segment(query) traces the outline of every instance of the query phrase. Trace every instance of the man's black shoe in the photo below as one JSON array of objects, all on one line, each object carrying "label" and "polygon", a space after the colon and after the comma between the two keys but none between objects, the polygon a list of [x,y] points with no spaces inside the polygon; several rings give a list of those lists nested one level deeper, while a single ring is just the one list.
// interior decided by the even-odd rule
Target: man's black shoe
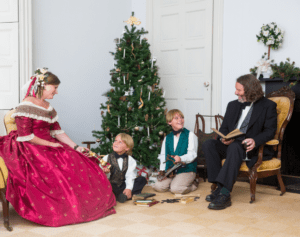
[{"label": "man's black shoe", "polygon": [[219,210],[224,209],[227,207],[231,206],[231,198],[229,194],[228,196],[220,193],[220,194],[217,195],[217,196],[208,206],[209,209]]},{"label": "man's black shoe", "polygon": [[209,202],[212,202],[217,197],[220,192],[221,188],[217,188],[216,190],[211,193],[211,194],[206,196],[205,200]]},{"label": "man's black shoe", "polygon": [[127,196],[124,194],[122,193],[118,195],[117,200],[118,202],[123,203],[127,201]]}]

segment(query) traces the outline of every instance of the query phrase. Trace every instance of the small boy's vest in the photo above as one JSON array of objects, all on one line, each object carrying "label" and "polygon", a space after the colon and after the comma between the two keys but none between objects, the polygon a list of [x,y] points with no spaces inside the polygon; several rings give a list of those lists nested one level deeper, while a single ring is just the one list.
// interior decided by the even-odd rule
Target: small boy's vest
[{"label": "small boy's vest", "polygon": [[[167,155],[176,155],[181,156],[187,154],[189,138],[189,130],[188,130],[184,128],[180,135],[178,143],[175,152],[174,149],[174,136],[173,132],[167,135],[166,139],[165,148],[166,162],[166,166],[165,171],[174,166],[173,162],[169,160],[167,160]],[[188,172],[195,172],[196,174],[197,168],[197,162],[196,160],[191,163],[187,164],[183,167],[179,168],[176,173],[176,174]]]},{"label": "small boy's vest", "polygon": [[112,153],[108,155],[108,157],[107,162],[111,164],[111,166],[110,171],[111,169],[110,176],[110,182],[115,184],[120,187],[123,182],[125,182],[125,175],[127,171],[128,167],[128,156],[125,156],[123,159],[123,166],[121,171],[117,160],[114,154],[115,153]]}]

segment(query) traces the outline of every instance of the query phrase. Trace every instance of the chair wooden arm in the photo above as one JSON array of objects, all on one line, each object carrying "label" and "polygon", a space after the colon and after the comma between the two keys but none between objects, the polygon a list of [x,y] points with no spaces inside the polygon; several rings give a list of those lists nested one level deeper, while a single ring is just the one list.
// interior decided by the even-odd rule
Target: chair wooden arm
[{"label": "chair wooden arm", "polygon": [[271,140],[267,142],[259,147],[258,158],[257,163],[256,161],[255,167],[258,168],[262,163],[263,154],[263,150],[265,145],[270,145],[274,146],[279,144],[280,142],[278,141],[280,140],[274,139],[272,140]]},{"label": "chair wooden arm", "polygon": [[94,141],[83,141],[82,144],[87,144],[87,148],[90,149],[90,145],[93,144],[97,143]]},{"label": "chair wooden arm", "polygon": [[259,149],[258,155],[258,159],[255,165],[254,166],[256,170],[262,163],[263,153],[263,151],[265,144],[264,144],[260,146]]},{"label": "chair wooden arm", "polygon": [[279,144],[279,140],[275,139],[271,140],[265,143],[267,145],[278,145]]}]

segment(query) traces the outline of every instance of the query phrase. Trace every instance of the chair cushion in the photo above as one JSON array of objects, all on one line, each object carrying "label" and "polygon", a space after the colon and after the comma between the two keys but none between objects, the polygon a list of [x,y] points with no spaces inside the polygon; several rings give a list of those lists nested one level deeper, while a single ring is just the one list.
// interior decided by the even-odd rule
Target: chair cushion
[{"label": "chair cushion", "polygon": [[4,122],[6,129],[8,135],[10,132],[10,131],[15,130],[17,130],[17,125],[16,127],[15,119],[10,116],[14,113],[15,113],[15,110],[10,110],[12,111],[7,112],[4,119]]},{"label": "chair cushion", "polygon": [[[1,156],[0,159],[0,189],[5,188],[6,186],[7,179],[8,175],[8,170],[5,164],[3,159],[2,158]],[[3,177],[4,175],[4,179],[3,181]],[[3,176],[2,174],[3,172]]]},{"label": "chair cushion", "polygon": [[[280,169],[281,167],[281,160],[277,159],[275,157],[270,160],[263,161],[261,165],[259,167],[257,171],[258,172],[273,170]],[[240,171],[249,171],[249,169],[246,164],[246,162],[243,162],[240,168]],[[224,158],[222,161],[222,165],[224,164],[225,160]]]},{"label": "chair cushion", "polygon": [[281,127],[287,116],[290,108],[290,101],[288,97],[270,97],[269,99],[273,101],[277,104],[277,129],[275,137],[275,139],[278,139],[278,135],[280,131]]}]

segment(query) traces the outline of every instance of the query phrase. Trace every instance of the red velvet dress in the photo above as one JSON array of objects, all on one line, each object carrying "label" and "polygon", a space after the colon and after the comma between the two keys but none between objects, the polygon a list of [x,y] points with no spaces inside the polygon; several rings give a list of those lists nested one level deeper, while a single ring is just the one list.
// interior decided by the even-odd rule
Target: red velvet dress
[{"label": "red velvet dress", "polygon": [[[31,221],[48,226],[60,226],[91,221],[116,213],[113,207],[116,203],[110,183],[105,174],[98,165],[96,160],[87,157],[65,144],[60,142],[51,136],[56,134],[63,133],[57,121],[57,115],[55,110],[50,106],[48,110],[28,102],[23,102],[17,107],[17,111],[14,115],[17,126],[17,131],[13,131],[7,136],[0,137],[0,155],[4,160],[9,172],[6,197],[18,213],[22,217]],[[63,147],[53,147],[37,145],[27,142],[34,136],[49,141],[62,144]]]}]

